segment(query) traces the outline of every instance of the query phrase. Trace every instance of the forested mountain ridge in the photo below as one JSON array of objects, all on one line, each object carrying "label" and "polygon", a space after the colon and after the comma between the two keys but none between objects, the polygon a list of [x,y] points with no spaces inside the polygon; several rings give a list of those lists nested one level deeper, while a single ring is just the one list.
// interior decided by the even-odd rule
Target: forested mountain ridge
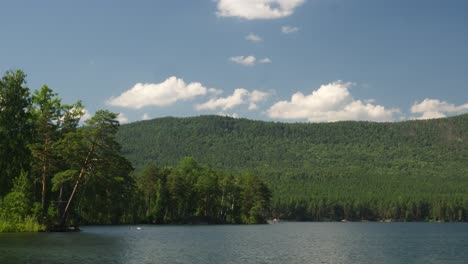
[{"label": "forested mountain ridge", "polygon": [[122,125],[116,137],[122,146],[123,155],[127,157],[137,169],[149,162],[154,162],[159,166],[174,165],[185,156],[191,156],[203,164],[207,164],[218,170],[241,171],[250,171],[262,176],[270,185],[273,191],[273,213],[285,218],[312,220],[346,218],[376,219],[389,218],[403,220],[468,220],[468,114],[453,117],[429,120],[415,120],[392,123],[356,122],[315,123],[277,123],[217,116],[205,116],[186,118],[162,118]]},{"label": "forested mountain ridge", "polygon": [[[402,153],[404,148],[411,149],[429,150],[436,148],[455,153],[466,152],[468,144],[468,114],[448,118],[390,123],[358,122],[348,121],[344,122],[311,124],[303,123],[277,123],[217,116],[205,116],[185,118],[175,118],[169,117],[121,125],[118,135],[118,139],[122,145],[124,153],[133,163],[137,168],[151,160],[166,165],[175,165],[183,156],[192,156],[217,168],[236,168],[241,169],[252,168],[269,161],[276,161],[265,165],[276,167],[285,161],[295,164],[299,162],[320,162],[317,152],[322,149],[327,152],[337,146],[343,146],[342,151],[351,151],[349,146],[354,145],[370,151],[387,150],[383,154],[389,158],[394,158],[388,150],[399,149]],[[452,156],[454,162],[464,156]],[[417,156],[425,156],[431,153],[425,152]],[[310,147],[318,147],[316,152]],[[361,157],[364,155],[373,158],[361,152]],[[220,151],[224,155],[217,155]]]}]

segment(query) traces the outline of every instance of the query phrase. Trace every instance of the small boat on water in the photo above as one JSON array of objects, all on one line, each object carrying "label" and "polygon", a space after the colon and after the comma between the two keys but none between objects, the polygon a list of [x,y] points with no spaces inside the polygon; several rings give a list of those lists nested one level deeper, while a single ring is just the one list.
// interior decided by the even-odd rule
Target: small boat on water
[{"label": "small boat on water", "polygon": [[272,224],[278,223],[281,221],[279,219],[275,218],[272,220],[268,220],[267,223]]}]

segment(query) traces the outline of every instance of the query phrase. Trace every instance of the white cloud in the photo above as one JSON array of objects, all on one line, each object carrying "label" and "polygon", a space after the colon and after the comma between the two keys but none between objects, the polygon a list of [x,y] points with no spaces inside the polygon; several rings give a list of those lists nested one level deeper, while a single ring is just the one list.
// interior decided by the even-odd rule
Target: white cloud
[{"label": "white cloud", "polygon": [[255,34],[251,33],[245,37],[245,39],[256,43],[261,42],[264,40],[259,36]]},{"label": "white cloud", "polygon": [[294,33],[299,31],[299,28],[297,27],[286,26],[282,26],[281,28],[281,32],[284,34],[289,34]]},{"label": "white cloud", "polygon": [[251,56],[235,56],[230,58],[230,61],[237,62],[235,63],[241,64],[245,66],[251,66],[255,65],[256,59],[254,56],[250,55]]},{"label": "white cloud", "polygon": [[271,93],[255,90],[249,93],[249,101],[254,102],[260,102],[266,99],[270,94]]},{"label": "white cloud", "polygon": [[130,89],[124,92],[119,96],[110,98],[107,102],[109,105],[135,109],[139,109],[146,106],[165,106],[173,104],[178,101],[184,101],[193,99],[196,97],[205,95],[209,93],[218,93],[219,91],[215,89],[208,89],[198,82],[193,82],[186,84],[183,79],[182,79],[173,76],[160,83],[137,83]]},{"label": "white cloud", "polygon": [[81,122],[83,122],[90,119],[92,116],[87,109],[83,109],[83,115],[80,119]]},{"label": "white cloud", "polygon": [[241,117],[236,113],[230,114],[228,114],[223,112],[219,112],[218,114],[217,112],[217,115],[222,116],[235,118],[237,119]]},{"label": "white cloud", "polygon": [[394,114],[399,113],[399,109],[388,109],[383,106],[374,104],[370,101],[355,100],[351,95],[348,90],[352,83],[345,83],[339,81],[323,85],[318,89],[308,95],[298,92],[293,94],[290,101],[281,101],[276,103],[267,110],[268,117],[280,119],[298,119],[307,120],[311,122],[321,122],[347,120],[392,121]]},{"label": "white cloud", "polygon": [[416,114],[421,114],[415,119],[429,119],[446,117],[448,113],[449,114],[458,114],[468,112],[468,103],[461,105],[457,106],[444,101],[441,101],[437,99],[429,99],[427,98],[420,102],[416,102],[412,105],[411,109],[411,113]]},{"label": "white cloud", "polygon": [[306,1],[304,0],[217,0],[217,15],[225,17],[238,17],[249,20],[260,19],[276,19],[286,17],[292,15],[297,7],[298,7]]},{"label": "white cloud", "polygon": [[116,119],[118,121],[119,121],[120,124],[127,123],[128,123],[129,120],[128,119],[125,115],[124,113],[119,113]]},{"label": "white cloud", "polygon": [[252,55],[248,55],[250,56],[236,56],[229,58],[230,61],[246,66],[253,66],[257,63],[266,64],[264,63],[269,63],[273,62],[268,58],[258,59],[254,56]]},{"label": "white cloud", "polygon": [[265,100],[270,94],[270,93],[255,90],[250,93],[249,94],[249,105],[248,110],[254,110],[258,109],[258,107],[257,103]]},{"label": "white cloud", "polygon": [[214,110],[218,108],[222,109],[223,110],[227,110],[237,106],[243,104],[245,100],[245,97],[249,94],[248,90],[241,88],[237,88],[239,89],[235,89],[234,93],[231,95],[227,97],[223,98],[215,98],[211,99],[205,103],[196,105],[196,109],[199,110]]},{"label": "white cloud", "polygon": [[146,113],[144,113],[141,118],[143,120],[149,120],[150,118],[150,116]]},{"label": "white cloud", "polygon": [[446,117],[446,115],[440,112],[424,112],[423,114],[418,117],[414,118],[417,119],[423,120],[427,119],[431,119],[442,118]]},{"label": "white cloud", "polygon": [[271,63],[272,62],[270,58],[263,58],[265,59],[261,59],[257,62],[264,64],[265,63]]},{"label": "white cloud", "polygon": [[225,97],[217,98],[213,98],[206,102],[201,104],[196,105],[196,109],[200,111],[201,110],[213,110],[220,109],[225,111],[233,108],[243,104],[249,104],[248,110],[254,110],[258,108],[257,103],[265,100],[270,94],[266,92],[255,90],[251,92],[243,88],[235,89],[232,95]]}]

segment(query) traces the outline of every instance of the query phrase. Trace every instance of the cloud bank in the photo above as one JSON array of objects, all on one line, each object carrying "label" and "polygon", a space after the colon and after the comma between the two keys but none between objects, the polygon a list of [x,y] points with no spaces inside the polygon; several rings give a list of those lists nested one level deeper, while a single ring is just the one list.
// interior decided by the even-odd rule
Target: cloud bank
[{"label": "cloud bank", "polygon": [[197,97],[205,95],[209,93],[218,93],[219,91],[215,89],[208,89],[198,82],[185,83],[183,79],[173,76],[160,83],[137,83],[130,89],[124,92],[119,96],[110,98],[107,102],[109,105],[122,107],[124,108],[139,109],[148,106],[166,106],[171,105],[178,101],[184,101],[193,99]]},{"label": "cloud bank", "polygon": [[411,108],[411,113],[420,115],[414,118],[419,119],[426,119],[441,118],[445,117],[449,114],[460,114],[468,112],[468,103],[461,105],[457,106],[444,101],[441,101],[437,99],[429,99],[427,98],[422,101],[414,103]]},{"label": "cloud bank", "polygon": [[[458,114],[468,113],[468,103],[457,105],[437,99],[426,99],[414,102],[410,109],[411,115],[404,117],[398,108],[390,108],[377,104],[372,100],[360,100],[353,97],[350,92],[351,83],[337,81],[320,86],[309,94],[298,92],[294,93],[289,100],[276,101],[263,113],[273,119],[294,120],[314,122],[330,122],[346,120],[389,121],[408,119],[424,119],[441,118]],[[259,110],[259,103],[267,99],[272,93],[256,90],[250,91],[243,88],[237,88],[231,94],[224,97],[219,96],[222,90],[207,88],[198,82],[185,83],[183,79],[172,76],[160,83],[138,83],[120,95],[107,100],[107,104],[114,106],[131,109],[140,109],[147,106],[155,106],[162,107],[169,106],[179,101],[186,101],[211,95],[211,99],[202,103],[194,104],[194,108],[199,111],[228,111],[242,105],[250,111]],[[236,59],[240,64],[252,65],[272,62],[269,58],[258,60],[253,56],[240,56]],[[120,113],[117,119],[121,124],[129,121],[125,114]],[[90,118],[90,114],[85,108],[82,122]],[[140,119],[144,120],[150,119],[146,112]]]},{"label": "cloud bank", "polygon": [[397,109],[388,109],[383,106],[374,104],[370,101],[355,100],[349,92],[350,83],[344,83],[340,81],[323,85],[308,95],[298,92],[293,94],[290,101],[279,101],[272,106],[266,111],[269,117],[277,119],[304,120],[312,122],[322,122],[348,120],[390,121],[394,120],[394,115],[400,111]]},{"label": "cloud bank", "polygon": [[217,15],[223,17],[237,17],[248,20],[263,19],[276,19],[286,17],[292,15],[297,7],[303,4],[306,0],[217,0]]}]

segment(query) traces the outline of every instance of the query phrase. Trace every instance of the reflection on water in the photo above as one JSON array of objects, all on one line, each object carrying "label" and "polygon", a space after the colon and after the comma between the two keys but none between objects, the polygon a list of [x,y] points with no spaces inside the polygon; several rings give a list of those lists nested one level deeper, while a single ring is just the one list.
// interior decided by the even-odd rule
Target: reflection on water
[{"label": "reflection on water", "polygon": [[141,230],[131,226],[105,227],[86,227],[79,233],[0,234],[0,263],[201,263],[385,263],[467,263],[468,255],[468,224],[390,223],[281,223],[270,225],[242,226],[142,226]]}]

